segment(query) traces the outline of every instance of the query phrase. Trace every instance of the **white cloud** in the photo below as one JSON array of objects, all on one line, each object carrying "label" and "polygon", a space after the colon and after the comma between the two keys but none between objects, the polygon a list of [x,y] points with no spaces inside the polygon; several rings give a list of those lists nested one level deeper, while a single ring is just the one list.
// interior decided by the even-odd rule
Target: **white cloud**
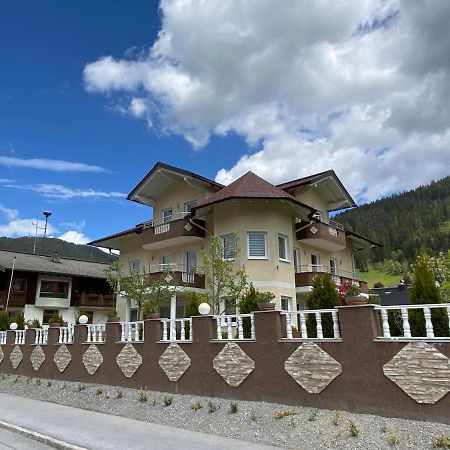
[{"label": "white cloud", "polygon": [[[4,224],[0,224],[0,236],[10,237],[33,236],[35,235],[35,231],[36,229],[34,224],[36,219],[28,218],[30,219],[25,219],[15,218],[17,219],[10,220]],[[58,230],[49,223],[47,229],[47,234],[49,235],[54,233]],[[38,230],[40,234],[42,230]]]},{"label": "white cloud", "polygon": [[19,211],[14,209],[8,208],[0,204],[0,213],[3,213],[6,217],[9,220],[13,220],[18,218],[19,216]]},{"label": "white cloud", "polygon": [[87,244],[90,240],[89,238],[82,233],[78,231],[70,230],[58,236],[58,238],[63,240],[69,242],[77,244]]},{"label": "white cloud", "polygon": [[34,192],[44,197],[64,200],[73,199],[109,199],[124,198],[126,194],[114,191],[100,191],[90,188],[86,189],[72,188],[66,186],[55,184],[35,184],[27,185],[9,184],[7,187]]},{"label": "white cloud", "polygon": [[131,54],[122,59],[106,56],[86,66],[83,74],[87,91],[128,97],[130,115],[160,124],[163,131],[183,135],[196,149],[206,145],[211,135],[239,134],[245,138],[253,152],[241,157],[233,167],[219,170],[216,180],[227,183],[250,169],[274,182],[280,182],[333,167],[358,200],[368,201],[389,193],[413,187],[448,174],[450,165],[450,31],[450,2],[413,2],[406,0],[360,0],[311,2],[304,0],[274,3],[270,0],[235,2],[219,0],[161,0],[162,26],[157,38],[147,53]]},{"label": "white cloud", "polygon": [[[31,158],[33,159],[24,159],[13,157],[0,156],[0,165],[9,167],[28,168],[42,170],[46,170],[58,172],[80,172],[97,173],[104,172],[107,170],[102,167],[94,165],[90,165],[83,163],[66,161],[51,159]],[[7,180],[2,180],[6,182]]]},{"label": "white cloud", "polygon": [[59,225],[62,227],[73,229],[80,232],[84,229],[86,225],[86,221],[84,220],[83,220],[79,222],[61,222]]}]

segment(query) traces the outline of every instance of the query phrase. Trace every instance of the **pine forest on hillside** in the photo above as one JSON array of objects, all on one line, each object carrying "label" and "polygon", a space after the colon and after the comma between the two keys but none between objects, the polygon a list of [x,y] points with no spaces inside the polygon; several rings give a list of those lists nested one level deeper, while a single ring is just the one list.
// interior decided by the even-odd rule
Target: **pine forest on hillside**
[{"label": "pine forest on hillside", "polygon": [[[115,255],[109,254],[95,247],[67,242],[60,239],[52,238],[38,238],[36,241],[36,254],[52,256],[57,252],[62,257],[104,263],[110,263],[117,258]],[[33,253],[34,241],[34,237],[26,237],[14,238],[0,237],[0,250],[5,250],[28,253]]]},{"label": "pine forest on hillside", "polygon": [[436,255],[440,252],[446,252],[450,247],[450,176],[434,182],[428,185],[419,187],[413,190],[395,195],[363,205],[337,215],[333,218],[349,229],[382,244],[383,248],[378,248],[357,254],[356,262],[362,270],[366,270],[369,263],[378,263],[388,260],[403,264],[403,269],[399,272],[405,272],[404,268],[409,266],[417,255],[421,253]]}]

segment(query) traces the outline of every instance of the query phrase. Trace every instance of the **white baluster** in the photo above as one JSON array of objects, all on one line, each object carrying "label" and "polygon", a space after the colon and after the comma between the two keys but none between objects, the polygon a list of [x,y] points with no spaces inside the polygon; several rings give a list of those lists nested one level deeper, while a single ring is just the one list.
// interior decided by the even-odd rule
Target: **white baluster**
[{"label": "white baluster", "polygon": [[403,324],[404,337],[407,338],[411,338],[411,333],[409,321],[408,310],[405,308],[401,308],[401,312]]},{"label": "white baluster", "polygon": [[228,340],[229,340],[233,339],[232,330],[232,319],[231,317],[227,317],[227,324]]},{"label": "white baluster", "polygon": [[165,320],[163,320],[163,339],[161,340],[166,341],[167,341],[167,321]]},{"label": "white baluster", "polygon": [[301,335],[302,339],[306,339],[308,338],[307,331],[306,321],[305,314],[302,312],[300,312],[300,327]]},{"label": "white baluster", "polygon": [[382,308],[381,308],[380,312],[382,321],[383,335],[384,338],[391,338],[391,336],[388,318],[388,314],[386,309]]},{"label": "white baluster", "polygon": [[337,311],[333,311],[332,313],[333,327],[333,334],[335,339],[339,339],[341,338]]},{"label": "white baluster", "polygon": [[121,341],[124,342],[125,340],[126,335],[125,332],[125,324],[123,323],[121,323]]},{"label": "white baluster", "polygon": [[87,337],[86,342],[91,343],[92,341],[92,328],[89,324],[87,327]]},{"label": "white baluster", "polygon": [[423,310],[425,319],[425,323],[426,333],[427,338],[435,338],[434,333],[433,326],[431,318],[431,312],[429,307],[424,307]]},{"label": "white baluster", "polygon": [[183,320],[181,320],[181,326],[180,339],[184,341],[185,339],[185,321]]},{"label": "white baluster", "polygon": [[291,339],[293,338],[292,329],[292,321],[290,312],[285,314],[286,324],[286,335],[287,339]]},{"label": "white baluster", "polygon": [[47,344],[48,342],[48,329],[44,329],[43,338],[43,344]]},{"label": "white baluster", "polygon": [[251,339],[255,340],[256,339],[255,334],[255,329],[254,316],[252,313],[250,317],[251,325]]},{"label": "white baluster", "polygon": [[133,340],[138,341],[140,340],[139,333],[140,325],[137,321],[135,324],[135,339]]},{"label": "white baluster", "polygon": [[244,339],[243,326],[242,321],[242,317],[240,316],[237,317],[238,334],[238,338],[239,340],[243,340]]},{"label": "white baluster", "polygon": [[218,341],[223,339],[222,332],[221,323],[221,319],[220,317],[216,317],[217,336]]},{"label": "white baluster", "polygon": [[317,312],[315,313],[317,332],[317,338],[319,339],[323,339],[323,333],[322,326],[321,313]]},{"label": "white baluster", "polygon": [[190,326],[189,329],[189,339],[192,340],[193,338],[193,325],[192,318],[190,318],[189,321]]},{"label": "white baluster", "polygon": [[170,320],[170,339],[171,341],[175,341],[176,339],[176,324],[175,320]]},{"label": "white baluster", "polygon": [[447,312],[449,327],[449,332],[450,330],[450,307],[447,307]]},{"label": "white baluster", "polygon": [[132,323],[128,323],[127,325],[128,329],[128,336],[127,341],[132,341],[133,339],[134,334],[133,333],[133,325]]}]

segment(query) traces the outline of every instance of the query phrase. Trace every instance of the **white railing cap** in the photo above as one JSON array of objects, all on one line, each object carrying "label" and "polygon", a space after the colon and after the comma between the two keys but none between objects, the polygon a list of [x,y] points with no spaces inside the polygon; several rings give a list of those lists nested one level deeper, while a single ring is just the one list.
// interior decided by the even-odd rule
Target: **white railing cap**
[{"label": "white railing cap", "polygon": [[338,307],[333,308],[335,309],[326,309],[306,310],[297,310],[289,311],[281,310],[280,313],[285,315],[288,314],[298,314],[303,313],[307,314],[316,313],[329,313],[338,312]]},{"label": "white railing cap", "polygon": [[442,303],[438,304],[420,304],[390,305],[386,306],[378,305],[375,306],[375,310],[384,310],[388,309],[391,310],[412,309],[434,308],[450,308],[450,303]]}]

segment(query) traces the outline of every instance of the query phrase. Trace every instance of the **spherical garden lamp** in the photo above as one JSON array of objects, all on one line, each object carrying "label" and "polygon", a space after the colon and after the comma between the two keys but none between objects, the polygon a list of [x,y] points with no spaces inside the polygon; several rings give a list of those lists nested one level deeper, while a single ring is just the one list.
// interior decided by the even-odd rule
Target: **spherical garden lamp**
[{"label": "spherical garden lamp", "polygon": [[209,304],[207,303],[201,303],[198,308],[199,313],[202,315],[208,315],[210,312],[211,308]]},{"label": "spherical garden lamp", "polygon": [[15,322],[14,322],[10,324],[10,330],[17,330],[18,326],[19,325]]},{"label": "spherical garden lamp", "polygon": [[80,324],[84,325],[88,323],[89,319],[88,316],[83,314],[84,315],[79,316],[78,320],[79,324]]}]

